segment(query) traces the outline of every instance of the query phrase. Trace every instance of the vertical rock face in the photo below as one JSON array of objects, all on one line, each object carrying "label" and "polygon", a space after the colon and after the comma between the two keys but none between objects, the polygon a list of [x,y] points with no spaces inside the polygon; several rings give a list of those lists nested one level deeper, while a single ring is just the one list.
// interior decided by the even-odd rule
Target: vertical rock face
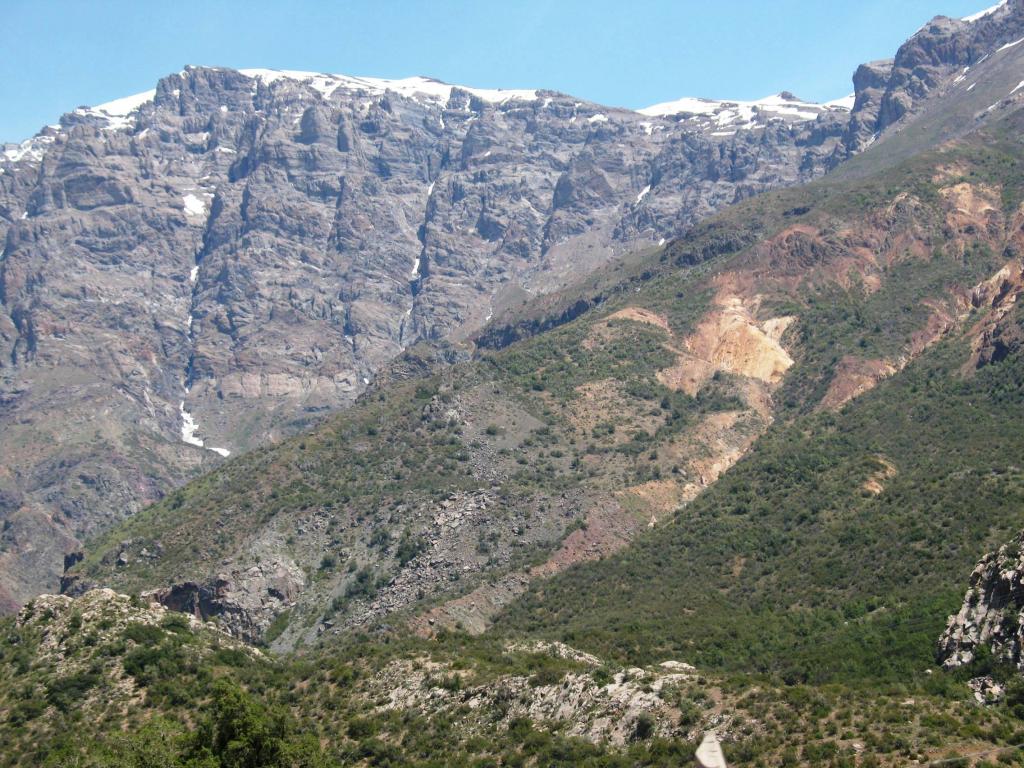
[{"label": "vertical rock face", "polygon": [[[272,561],[258,563],[242,571],[218,574],[217,578],[207,585],[188,582],[144,593],[142,597],[152,603],[161,605],[173,610],[190,614],[203,621],[216,619],[222,627],[233,635],[249,642],[256,642],[263,636],[269,625],[269,618],[290,607],[306,582],[305,575],[290,558],[283,557]],[[83,592],[79,587],[68,591],[76,594]]]},{"label": "vertical rock face", "polygon": [[960,611],[950,619],[938,643],[937,660],[949,669],[972,663],[981,647],[987,647],[995,657],[1024,670],[1024,659],[1021,652],[1024,635],[1021,625],[1021,613],[1024,608],[1024,560],[1022,556],[1024,533],[1012,542],[985,556],[971,574],[969,588]]},{"label": "vertical rock face", "polygon": [[680,112],[656,116],[605,108],[553,92],[472,90],[421,78],[387,81],[305,73],[191,68],[160,80],[154,91],[69,113],[25,144],[5,147],[0,162],[0,486],[0,603],[15,604],[43,589],[56,589],[63,553],[228,454],[275,439],[354,399],[382,365],[418,339],[462,338],[532,294],[554,290],[628,249],[659,243],[734,200],[821,174],[845,126],[847,111],[775,100],[741,116],[723,106],[711,116]]}]

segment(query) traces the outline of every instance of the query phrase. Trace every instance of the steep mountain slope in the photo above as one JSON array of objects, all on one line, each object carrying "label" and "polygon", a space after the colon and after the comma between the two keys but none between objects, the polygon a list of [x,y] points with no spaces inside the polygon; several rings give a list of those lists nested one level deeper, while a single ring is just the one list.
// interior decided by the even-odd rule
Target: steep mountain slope
[{"label": "steep mountain slope", "polygon": [[[431,360],[410,354],[352,409],[303,437],[241,457],[147,511],[72,571],[133,590],[191,575],[197,582],[153,596],[284,646],[361,627],[399,659],[383,673],[401,700],[441,713],[416,724],[423,734],[454,717],[460,735],[501,714],[475,683],[449,681],[422,694],[416,665],[431,665],[414,650],[451,648],[450,628],[491,629],[479,641],[457,636],[455,669],[477,669],[473,653],[546,638],[567,641],[649,674],[661,660],[694,662],[703,675],[687,695],[699,702],[702,684],[717,705],[696,722],[721,732],[730,764],[894,765],[1003,748],[1015,742],[1016,717],[1010,707],[980,708],[963,680],[934,670],[934,640],[959,598],[961,573],[984,550],[1023,527],[1020,420],[1024,325],[1016,300],[1021,290],[1024,191],[1020,184],[1024,114],[1007,107],[970,136],[865,178],[856,174],[752,199],[697,227],[691,238],[591,278],[606,298],[573,320],[470,362],[430,373]],[[580,682],[571,671],[560,682],[559,711],[568,712]],[[543,681],[514,700],[545,712]],[[347,659],[346,632],[317,651]],[[289,582],[272,558],[289,558],[305,582]],[[416,743],[395,723],[378,726],[395,743]],[[506,743],[500,731],[484,739],[494,750]],[[435,640],[408,639],[408,626]]]},{"label": "steep mountain slope", "polygon": [[[842,143],[843,151],[836,157],[846,157],[869,146],[908,117],[912,117],[935,92],[962,84],[965,91],[978,81],[976,77],[968,78],[972,69],[1005,49],[1017,44],[1024,36],[1024,4],[1019,0],[1004,0],[986,10],[959,20],[938,16],[922,27],[898,50],[894,58],[861,65],[853,76],[856,94],[848,127]],[[954,128],[964,133],[972,128],[970,121],[962,121]]]},{"label": "steep mountain slope", "polygon": [[813,106],[784,93],[752,103],[685,99],[634,112],[604,108],[552,92],[467,89],[421,78],[391,81],[309,73],[192,68],[163,79],[154,91],[73,112],[20,146],[6,146],[0,164],[0,339],[0,448],[7,459],[0,475],[0,604],[9,608],[43,588],[54,589],[64,553],[227,456],[292,434],[353,399],[388,361],[419,339],[460,341],[494,319],[493,339],[574,280],[639,248],[679,235],[708,214],[765,190],[813,179],[873,143],[876,150],[839,167],[845,173],[867,175],[972,129],[1015,101],[1024,7],[1015,0],[973,20],[934,19],[901,48],[891,65],[867,67],[856,75],[852,119],[842,103]]},{"label": "steep mountain slope", "polygon": [[[600,306],[555,329],[442,372],[374,391],[348,413],[271,451],[255,451],[173,495],[109,537],[72,571],[69,589],[96,582],[127,589],[159,589],[157,600],[223,620],[237,634],[269,637],[283,648],[398,614],[425,635],[444,625],[483,631],[496,613],[540,579],[614,552],[647,527],[656,529],[620,558],[627,574],[641,561],[650,605],[611,585],[624,575],[607,560],[538,589],[559,593],[553,616],[536,595],[509,620],[552,631],[584,632],[592,644],[642,608],[651,612],[640,657],[648,661],[667,633],[685,643],[712,614],[750,618],[694,588],[733,570],[741,593],[822,604],[820,622],[837,616],[830,580],[800,569],[785,590],[764,576],[827,554],[817,518],[826,516],[837,547],[893,496],[880,493],[889,485],[915,487],[928,472],[960,471],[930,464],[918,451],[953,441],[955,432],[928,424],[885,436],[871,419],[901,414],[921,369],[954,382],[938,407],[958,414],[964,398],[987,397],[982,373],[978,391],[957,389],[958,369],[1007,356],[1001,324],[1018,292],[1023,227],[1019,92],[1002,111],[989,111],[971,136],[873,174],[849,174],[748,200],[694,229],[691,237],[593,276],[580,292],[604,283]],[[999,487],[984,514],[975,513],[955,557],[973,560],[991,530],[1012,531],[1012,488]],[[700,607],[680,626],[664,617],[661,581],[648,569],[668,566],[689,572],[677,581],[680,606]],[[895,599],[902,574],[877,567],[846,600]],[[814,467],[776,488],[780,450],[804,431],[811,435],[793,448],[796,466]],[[868,551],[899,540],[880,522],[850,558],[858,569],[870,561]],[[834,412],[851,401],[850,446],[831,444]],[[830,471],[844,516],[811,500]],[[888,556],[899,564],[919,563],[929,598],[948,598],[931,576],[935,562]],[[756,496],[778,500],[757,514],[718,515],[725,501],[747,508]],[[739,663],[767,663],[741,633]],[[594,600],[567,598],[593,579],[601,583]],[[625,654],[636,638],[628,632],[602,650]],[[885,379],[889,400],[856,399]],[[791,495],[816,513],[790,519]],[[723,481],[714,481],[754,446],[755,453]],[[935,547],[942,528],[929,526],[921,535]],[[720,663],[710,639],[701,663]],[[1012,456],[1017,447],[1009,435],[999,456]],[[745,483],[763,490],[731,498]],[[765,547],[773,555],[763,564],[751,559]],[[580,302],[574,290],[560,300],[573,307]],[[901,525],[923,513],[914,505]],[[698,537],[686,521],[708,528]]]},{"label": "steep mountain slope", "polygon": [[979,553],[1021,526],[1022,485],[1018,467],[1024,450],[1018,433],[1021,366],[1018,352],[962,381],[957,369],[971,358],[968,346],[936,351],[836,414],[808,416],[768,432],[748,458],[682,512],[674,525],[646,536],[625,553],[539,586],[497,624],[499,628],[558,637],[595,651],[641,663],[667,655],[685,655],[700,666],[771,672],[790,680],[819,682],[881,676],[903,679],[934,665],[934,644],[946,617],[956,606],[963,577]]},{"label": "steep mountain slope", "polygon": [[531,295],[551,291],[630,249],[662,241],[723,206],[762,191],[820,176],[846,122],[843,108],[809,106],[781,96],[742,116],[722,113],[711,126],[698,116],[654,117],[607,108],[546,91],[491,91],[451,86],[423,78],[389,81],[307,73],[190,68],[161,80],[154,92],[72,112],[21,146],[7,148],[0,163],[0,455],[0,514],[4,521],[0,603],[15,603],[56,583],[64,552],[226,456],[287,435],[354,398],[385,362],[419,339],[459,339]]},{"label": "steep mountain slope", "polygon": [[[1022,115],[1017,111],[978,133],[891,171],[853,197],[877,212],[853,227],[851,219],[802,222],[753,251],[772,256],[770,278],[785,279],[786,256],[799,258],[795,281],[832,260],[840,279],[805,292],[790,339],[794,361],[778,393],[783,416],[756,444],[748,456],[665,526],[660,526],[620,554],[533,585],[525,598],[497,621],[497,629],[558,638],[590,650],[642,663],[668,655],[683,655],[701,666],[776,673],[790,680],[819,682],[883,677],[906,680],[934,665],[934,643],[946,618],[956,608],[963,579],[980,552],[1006,539],[1022,525],[1021,440],[1024,317],[1019,308],[1023,214],[1020,180]],[[1014,611],[999,611],[1014,600],[1013,551],[978,568],[984,586],[972,591],[944,640],[942,658],[971,661],[974,645],[994,637],[998,652],[1016,661]],[[820,205],[834,211],[840,196]]]}]

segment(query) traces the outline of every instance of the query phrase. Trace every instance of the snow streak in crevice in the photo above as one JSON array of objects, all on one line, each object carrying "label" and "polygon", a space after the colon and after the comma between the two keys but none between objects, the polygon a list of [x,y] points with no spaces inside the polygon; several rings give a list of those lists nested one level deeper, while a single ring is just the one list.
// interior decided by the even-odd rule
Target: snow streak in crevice
[{"label": "snow streak in crevice", "polygon": [[[208,238],[212,222],[216,215],[215,207],[207,208],[206,203],[196,196],[189,194],[184,197],[187,216],[206,216],[202,246],[195,256],[193,266],[189,269],[188,284],[190,288],[187,322],[187,331],[189,342],[189,351],[183,378],[184,396],[190,393],[194,372],[195,338],[194,321],[200,266],[208,248]],[[214,452],[225,458],[231,454],[229,449],[206,445],[204,440],[196,435],[200,428],[194,417],[185,407],[185,402],[183,398],[179,403],[179,411],[181,422],[181,441],[187,444],[206,449]],[[214,196],[208,193],[203,196],[212,200]]]},{"label": "snow streak in crevice", "polygon": [[421,245],[421,251],[414,259],[408,280],[410,288],[411,301],[400,323],[399,336],[399,344],[406,345],[406,333],[410,325],[417,298],[421,289],[422,281],[426,274],[426,254],[425,239],[426,223],[429,217],[430,201],[436,183],[436,179],[428,185],[423,223],[418,234]]}]

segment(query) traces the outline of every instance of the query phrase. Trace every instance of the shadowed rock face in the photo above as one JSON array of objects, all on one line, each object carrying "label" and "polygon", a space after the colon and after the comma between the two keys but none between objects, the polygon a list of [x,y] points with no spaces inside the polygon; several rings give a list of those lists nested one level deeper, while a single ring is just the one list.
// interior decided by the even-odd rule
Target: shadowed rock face
[{"label": "shadowed rock face", "polygon": [[[305,584],[305,578],[301,570],[291,560],[283,559],[254,565],[243,572],[223,573],[208,584],[187,582],[144,593],[141,598],[176,611],[190,614],[204,621],[216,618],[228,632],[249,642],[257,642],[269,627],[269,619],[293,603],[297,594]],[[75,583],[66,592],[72,594],[88,593]]]},{"label": "shadowed rock face", "polygon": [[478,92],[422,79],[387,82],[328,76],[191,68],[161,80],[152,94],[73,112],[23,145],[6,147],[0,165],[0,399],[0,603],[11,605],[56,586],[64,553],[230,453],[276,439],[353,400],[384,364],[417,340],[459,340],[532,294],[553,291],[625,251],[677,235],[698,219],[741,198],[819,175],[845,127],[846,111],[824,108],[816,118],[766,116],[732,132],[689,115],[653,117],[582,102],[554,92]]}]

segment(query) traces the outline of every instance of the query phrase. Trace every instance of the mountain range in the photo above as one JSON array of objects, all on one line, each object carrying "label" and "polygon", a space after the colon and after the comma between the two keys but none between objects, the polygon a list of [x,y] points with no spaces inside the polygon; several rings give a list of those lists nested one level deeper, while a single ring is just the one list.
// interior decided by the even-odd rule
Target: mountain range
[{"label": "mountain range", "polygon": [[601,107],[549,92],[492,92],[454,87],[421,78],[393,82],[306,74],[191,68],[161,80],[155,92],[69,113],[59,123],[6,155],[0,204],[5,249],[0,273],[3,453],[10,458],[0,495],[4,523],[3,585],[8,606],[56,585],[65,552],[228,455],[281,439],[355,399],[386,363],[418,340],[464,340],[489,322],[635,248],[653,247],[723,206],[756,193],[821,175],[838,142],[846,112],[840,108],[812,108],[781,97],[774,106],[717,107],[711,126],[706,115],[653,117]]},{"label": "mountain range", "polygon": [[[10,639],[0,655],[0,737],[16,766],[88,753],[117,764],[119,730],[130,731],[130,750],[198,761],[238,710],[272,721],[279,756],[253,765],[365,764],[724,765],[902,765],[943,759],[1014,759],[1024,701],[1020,651],[1024,332],[1017,299],[1024,287],[1024,0],[1009,0],[965,19],[933,18],[887,59],[857,68],[852,97],[818,106],[784,93],[754,102],[686,98],[628,112],[549,91],[480,90],[421,78],[386,80],[300,72],[189,67],[135,97],[72,111],[22,145],[6,147],[0,169],[0,426],[0,587]],[[149,731],[129,714],[135,700],[171,723]],[[63,741],[60,732],[93,716],[86,744]]]}]

